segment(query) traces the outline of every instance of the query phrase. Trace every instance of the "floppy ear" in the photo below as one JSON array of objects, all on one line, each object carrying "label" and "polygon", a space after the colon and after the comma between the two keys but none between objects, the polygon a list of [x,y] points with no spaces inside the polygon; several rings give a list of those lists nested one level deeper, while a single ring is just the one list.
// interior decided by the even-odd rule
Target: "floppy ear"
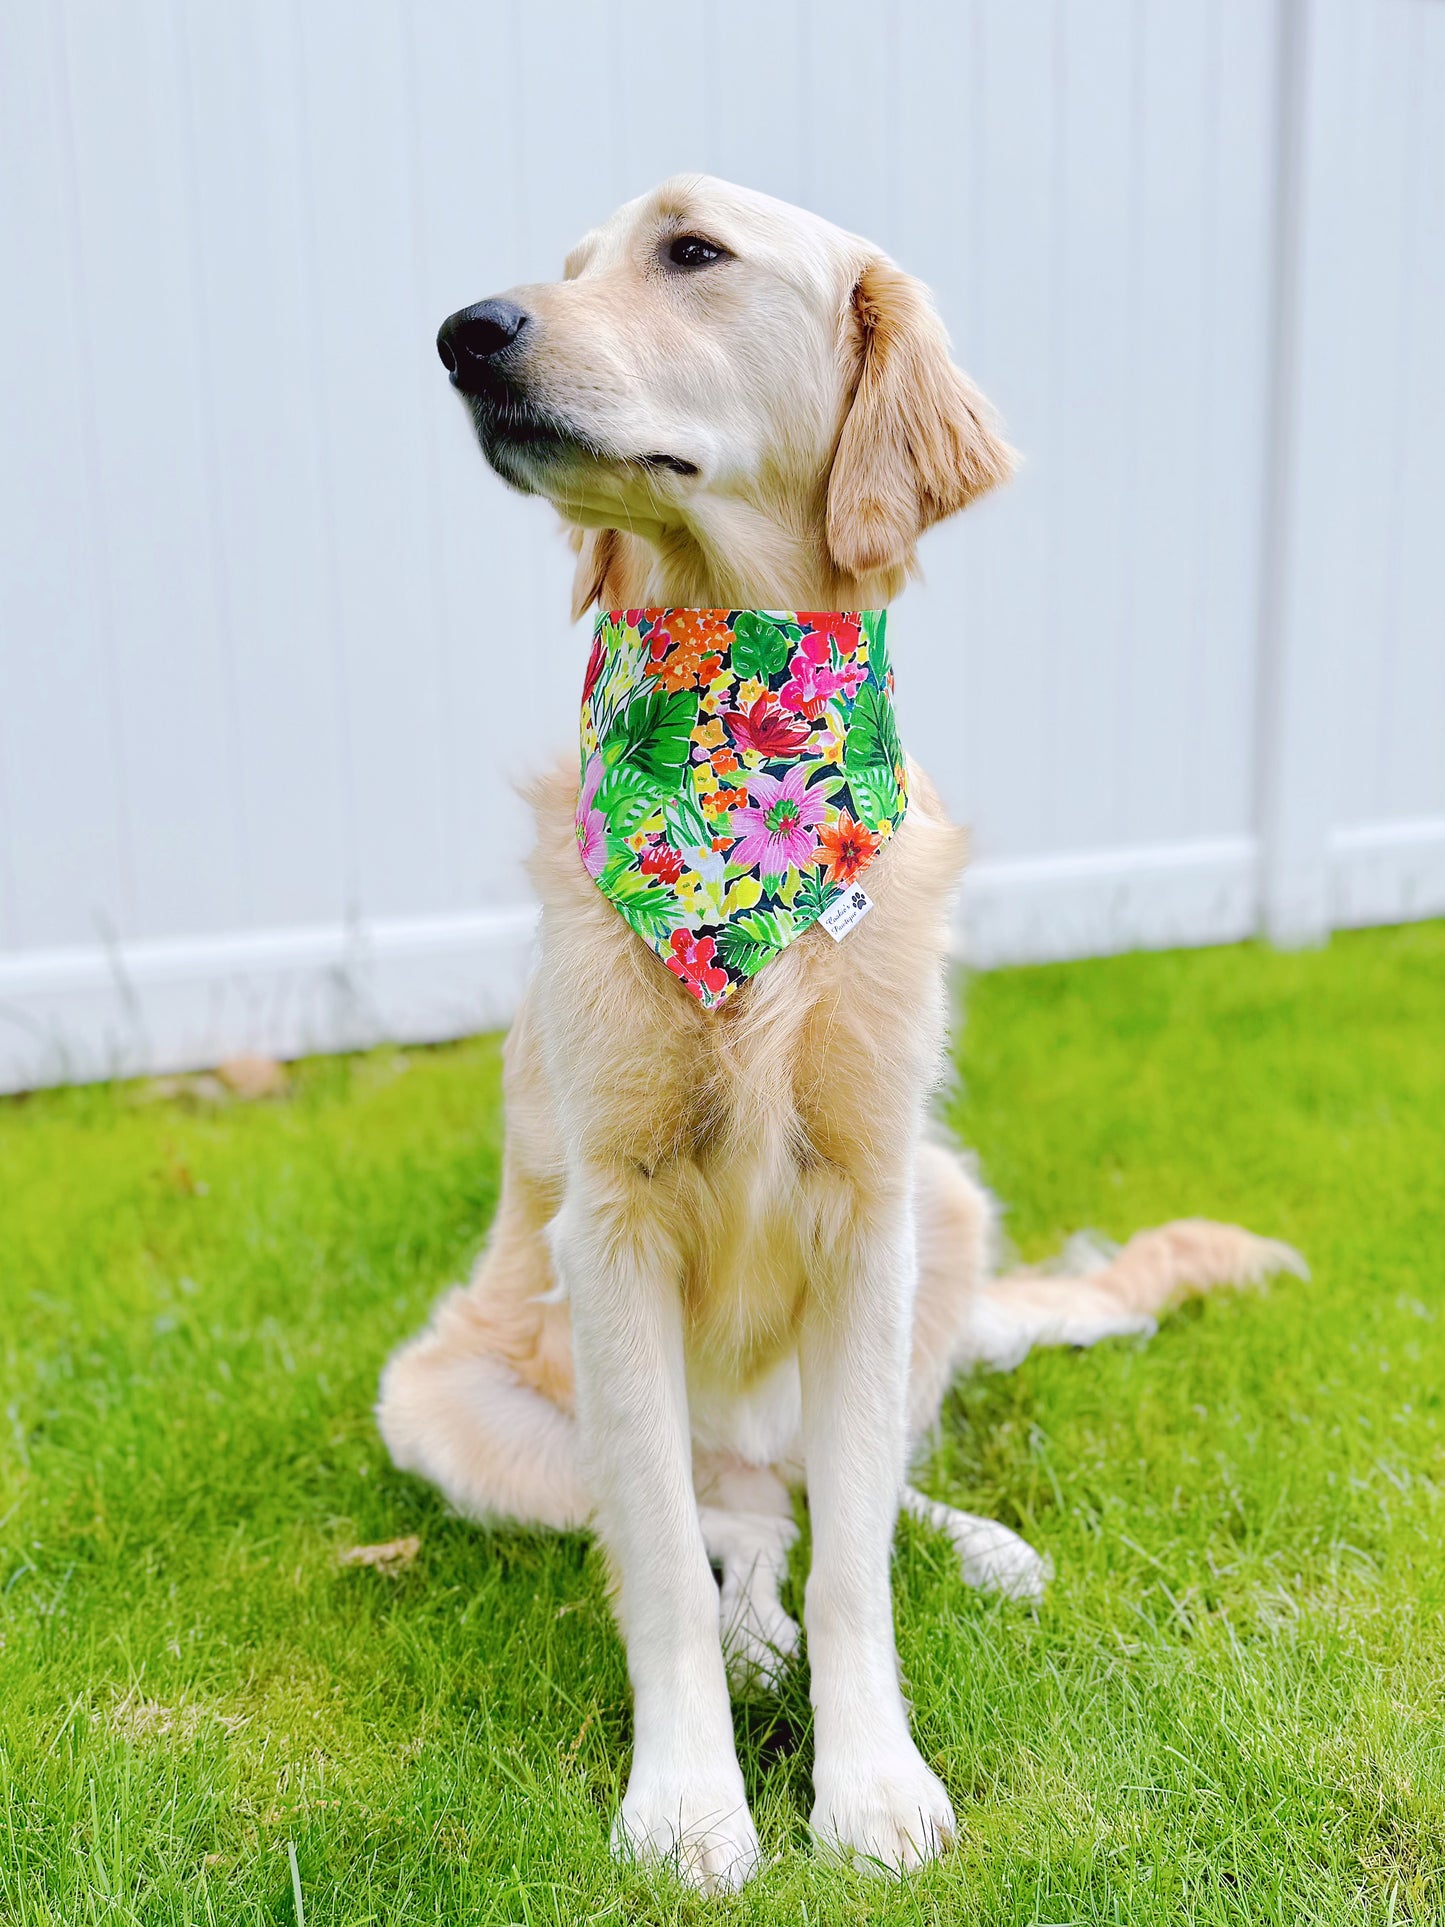
[{"label": "floppy ear", "polygon": [[[570,538],[578,556],[572,587],[571,616],[575,622],[594,604],[603,604],[609,574],[615,574],[621,559],[621,539],[617,530],[605,529],[572,529]],[[618,606],[609,600],[605,606]]]},{"label": "floppy ear", "polygon": [[853,575],[867,574],[907,565],[921,532],[1011,476],[1015,457],[998,433],[984,399],[950,359],[948,338],[925,286],[883,259],[865,266],[853,291],[849,323],[860,336],[861,365],[855,393],[834,457],[827,498],[827,544],[837,568]]}]

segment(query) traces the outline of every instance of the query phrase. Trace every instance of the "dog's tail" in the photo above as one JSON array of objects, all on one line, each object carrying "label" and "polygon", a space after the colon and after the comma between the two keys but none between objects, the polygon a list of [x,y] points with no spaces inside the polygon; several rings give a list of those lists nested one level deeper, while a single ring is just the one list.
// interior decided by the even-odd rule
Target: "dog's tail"
[{"label": "dog's tail", "polygon": [[1308,1279],[1308,1266],[1292,1247],[1229,1224],[1191,1218],[1139,1233],[1113,1252],[1092,1245],[1080,1255],[1074,1246],[1055,1270],[1015,1272],[989,1281],[976,1298],[968,1348],[971,1363],[1010,1370],[1035,1346],[1089,1346],[1108,1336],[1155,1331],[1157,1315],[1173,1302],[1217,1288],[1256,1285],[1281,1272]]}]

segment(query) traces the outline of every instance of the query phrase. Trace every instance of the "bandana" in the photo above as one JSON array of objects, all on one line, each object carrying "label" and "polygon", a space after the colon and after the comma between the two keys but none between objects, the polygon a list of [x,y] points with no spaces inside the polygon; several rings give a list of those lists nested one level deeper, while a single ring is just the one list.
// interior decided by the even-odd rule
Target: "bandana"
[{"label": "bandana", "polygon": [[906,814],[906,772],[894,711],[884,612],[783,612],[651,608],[599,614],[583,689],[576,831],[582,865],[617,911],[704,1007],[715,1008],[819,919],[839,938],[871,906],[856,881]]}]

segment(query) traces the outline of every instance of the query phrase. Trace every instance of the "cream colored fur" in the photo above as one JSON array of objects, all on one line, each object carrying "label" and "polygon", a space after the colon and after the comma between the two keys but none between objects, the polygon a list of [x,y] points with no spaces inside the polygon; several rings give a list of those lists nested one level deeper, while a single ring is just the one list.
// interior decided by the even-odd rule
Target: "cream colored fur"
[{"label": "cream colored fur", "polygon": [[[1048,1568],[1014,1533],[911,1492],[904,1472],[960,1369],[1015,1363],[1031,1346],[1145,1331],[1178,1294],[1299,1266],[1292,1253],[1228,1225],[1184,1224],[1144,1234],[1087,1277],[992,1276],[993,1206],[961,1161],[930,1136],[927,1108],[944,1053],[950,907],[965,848],[922,770],[912,769],[910,812],[867,876],[875,909],[841,945],[812,930],[715,1013],[700,1010],[602,897],[579,863],[573,824],[577,766],[574,758],[536,784],[533,878],[542,906],[540,958],[506,1048],[507,1139],[500,1210],[475,1275],[387,1365],[377,1415],[396,1464],[431,1480],[469,1518],[596,1530],[608,1552],[635,1695],[635,1755],[614,1838],[620,1851],[669,1856],[703,1888],[738,1885],[760,1858],[734,1751],[724,1651],[734,1684],[772,1682],[799,1642],[779,1592],[795,1534],[790,1489],[808,1491],[814,1547],[805,1605],[815,1716],[814,1828],[835,1849],[903,1870],[947,1845],[956,1827],[948,1796],[911,1741],[893,1645],[888,1554],[900,1503],[954,1541],[968,1582],[1035,1598]],[[953,365],[927,293],[868,245],[800,211],[717,182],[687,178],[629,205],[573,252],[563,284],[513,291],[534,321],[518,381],[575,435],[538,451],[481,431],[490,460],[511,482],[552,499],[580,533],[575,605],[878,607],[903,584],[921,532],[1009,474],[1010,457],[977,394]],[[667,269],[669,239],[694,232],[728,250],[719,263],[684,275]],[[695,470],[659,472],[659,452]],[[907,675],[906,625],[894,650]]]}]

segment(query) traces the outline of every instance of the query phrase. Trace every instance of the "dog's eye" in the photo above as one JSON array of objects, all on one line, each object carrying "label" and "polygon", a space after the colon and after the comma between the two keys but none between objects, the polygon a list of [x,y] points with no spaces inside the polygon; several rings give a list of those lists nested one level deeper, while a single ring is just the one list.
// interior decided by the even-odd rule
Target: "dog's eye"
[{"label": "dog's eye", "polygon": [[725,250],[697,235],[683,235],[673,240],[668,249],[668,260],[675,266],[686,269],[693,269],[707,266],[723,258]]}]

